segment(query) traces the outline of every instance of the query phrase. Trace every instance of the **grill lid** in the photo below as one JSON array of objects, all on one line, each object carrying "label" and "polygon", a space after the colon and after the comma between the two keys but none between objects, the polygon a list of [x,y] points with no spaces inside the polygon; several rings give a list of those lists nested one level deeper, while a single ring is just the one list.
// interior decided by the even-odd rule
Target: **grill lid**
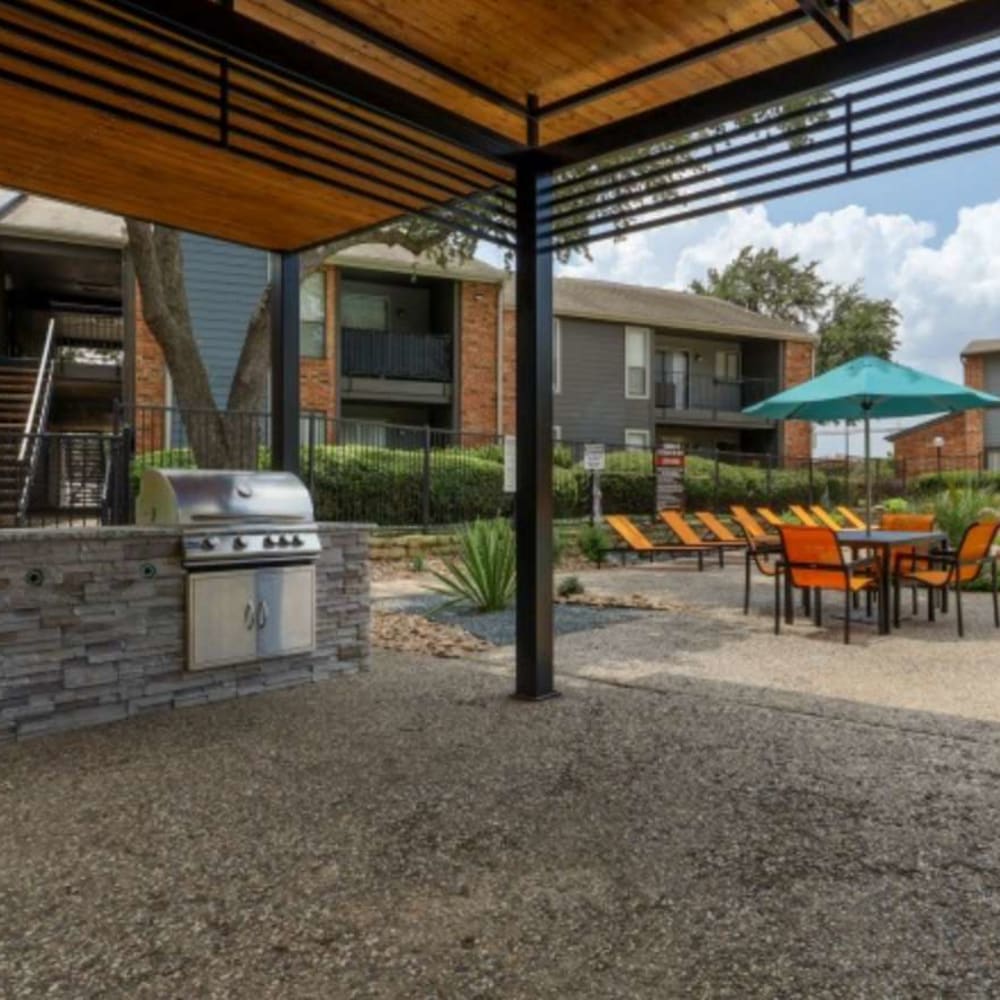
[{"label": "grill lid", "polygon": [[298,477],[288,472],[235,472],[218,470],[146,469],[142,473],[135,522],[147,525],[168,525],[209,526],[216,523],[254,522],[269,523],[305,523],[314,520],[313,505],[307,489]]}]

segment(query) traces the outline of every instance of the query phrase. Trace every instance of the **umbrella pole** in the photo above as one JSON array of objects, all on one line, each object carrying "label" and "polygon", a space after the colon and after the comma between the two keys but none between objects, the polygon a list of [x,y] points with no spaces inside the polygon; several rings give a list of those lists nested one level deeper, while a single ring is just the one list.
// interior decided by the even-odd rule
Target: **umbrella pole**
[{"label": "umbrella pole", "polygon": [[871,533],[873,503],[872,498],[871,455],[870,428],[870,417],[866,408],[864,418],[864,449],[866,504],[866,516],[867,532]]}]

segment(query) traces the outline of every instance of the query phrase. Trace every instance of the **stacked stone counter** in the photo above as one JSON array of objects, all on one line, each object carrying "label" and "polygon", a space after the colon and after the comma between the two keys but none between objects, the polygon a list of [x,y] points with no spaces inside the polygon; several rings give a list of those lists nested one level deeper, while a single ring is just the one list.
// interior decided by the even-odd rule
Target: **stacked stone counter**
[{"label": "stacked stone counter", "polygon": [[368,666],[370,622],[367,526],[330,524],[319,526],[323,549],[317,564],[316,651],[193,673],[185,667],[186,572],[181,565],[179,532],[175,529],[146,528],[30,529],[0,531],[0,741],[122,719],[149,711],[212,702],[326,679],[338,673]]}]

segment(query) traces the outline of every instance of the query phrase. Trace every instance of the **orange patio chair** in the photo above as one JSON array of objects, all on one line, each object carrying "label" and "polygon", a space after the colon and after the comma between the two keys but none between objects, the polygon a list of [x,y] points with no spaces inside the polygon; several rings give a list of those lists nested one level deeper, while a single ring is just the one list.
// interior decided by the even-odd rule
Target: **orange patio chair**
[{"label": "orange patio chair", "polygon": [[704,553],[714,551],[708,544],[696,547],[688,545],[658,544],[650,541],[642,531],[625,515],[608,515],[605,519],[608,524],[625,543],[628,550],[652,561],[659,552],[674,555],[688,554],[697,556],[699,571],[704,568]]},{"label": "orange patio chair", "polygon": [[707,511],[695,511],[694,516],[712,535],[715,541],[725,542],[734,548],[745,549],[748,543],[746,539],[741,539],[728,528],[714,513]]},{"label": "orange patio chair", "polygon": [[784,526],[786,522],[768,507],[757,507],[757,513],[771,526],[777,528]]},{"label": "orange patio chair", "polygon": [[[934,528],[934,514],[899,513],[886,513],[881,516],[880,528],[889,531],[922,531],[931,532]],[[918,554],[923,555],[929,554],[931,549],[930,545],[916,546],[892,546],[889,555],[889,564],[893,572],[910,573],[916,566],[912,558]],[[912,606],[912,613],[916,615],[918,603],[916,586],[911,586]],[[947,611],[947,590],[941,593],[942,601],[942,610]]]},{"label": "orange patio chair", "polygon": [[963,584],[977,579],[985,565],[989,565],[991,573],[994,625],[1000,629],[1000,606],[997,593],[997,557],[993,555],[992,548],[1000,526],[1000,522],[976,522],[967,528],[956,552],[937,552],[926,554],[901,553],[897,559],[897,569],[894,575],[894,623],[899,628],[900,591],[903,586],[920,586],[928,590],[928,620],[935,621],[933,593],[938,590],[944,597],[949,587],[954,588],[958,633],[960,638],[964,636],[964,627],[961,596]]},{"label": "orange patio chair", "polygon": [[789,506],[790,511],[799,521],[803,525],[810,527],[815,527],[819,526],[816,521],[811,515],[803,506],[794,504]]},{"label": "orange patio chair", "polygon": [[[822,624],[821,594],[825,589],[844,593],[844,643],[850,643],[851,609],[854,596],[864,591],[873,592],[877,586],[877,560],[870,558],[850,562],[845,559],[835,532],[825,527],[815,527],[783,525],[780,529],[786,592],[789,614],[792,606],[792,589],[814,592],[815,624]],[[781,608],[779,576],[775,576],[775,634],[780,632]]]},{"label": "orange patio chair", "polygon": [[811,505],[809,509],[812,515],[820,525],[835,531],[841,530],[842,526],[835,518],[820,505]]},{"label": "orange patio chair", "polygon": [[866,523],[860,518],[848,507],[842,505],[837,507],[837,511],[844,519],[848,527],[855,529],[859,529],[863,530],[867,527]]},{"label": "orange patio chair", "polygon": [[730,511],[733,518],[742,530],[748,539],[761,539],[770,538],[777,542],[777,535],[773,533],[769,534],[745,506],[731,505]]},{"label": "orange patio chair", "polygon": [[727,549],[744,549],[744,545],[737,540],[735,543],[716,540],[707,540],[700,537],[677,510],[660,510],[659,515],[660,519],[679,541],[681,545],[694,548],[706,546],[718,553],[720,567],[724,565],[724,554]]},{"label": "orange patio chair", "polygon": [[752,570],[750,568],[754,565],[764,577],[777,578],[783,571],[783,563],[777,558],[778,554],[775,548],[776,537],[764,535],[754,537],[747,533],[746,542],[743,614],[749,614]]}]

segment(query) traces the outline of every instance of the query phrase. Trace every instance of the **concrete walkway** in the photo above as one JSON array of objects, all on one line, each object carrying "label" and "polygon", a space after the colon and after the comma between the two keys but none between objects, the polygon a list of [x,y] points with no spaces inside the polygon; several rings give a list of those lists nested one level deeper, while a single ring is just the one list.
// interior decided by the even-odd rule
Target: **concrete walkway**
[{"label": "concrete walkway", "polygon": [[[371,673],[242,701],[198,708],[5,748],[0,757],[0,996],[35,998],[156,998],[545,1000],[553,998],[985,998],[1000,995],[1000,727],[968,721],[694,678],[691,672],[648,674],[642,689],[562,674],[563,698],[537,706],[511,701],[507,666],[380,653]],[[728,633],[705,640],[719,649],[753,649],[760,637],[734,619],[751,633],[730,646]],[[837,652],[835,643],[804,636],[790,642]]]}]

